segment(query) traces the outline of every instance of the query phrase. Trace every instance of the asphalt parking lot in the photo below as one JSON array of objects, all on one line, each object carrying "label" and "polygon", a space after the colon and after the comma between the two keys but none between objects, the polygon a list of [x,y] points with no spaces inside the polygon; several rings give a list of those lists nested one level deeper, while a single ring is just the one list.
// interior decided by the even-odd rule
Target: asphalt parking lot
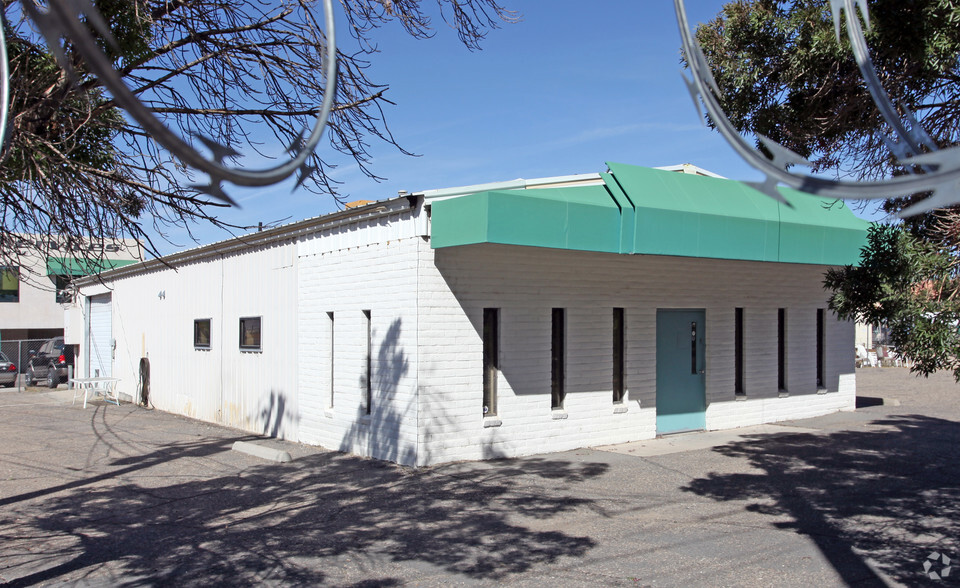
[{"label": "asphalt parking lot", "polygon": [[[960,569],[940,580],[928,575],[945,569],[944,557],[960,557],[960,388],[948,374],[919,380],[902,368],[858,369],[859,411],[723,435],[581,450],[516,459],[412,469],[256,436],[130,405],[71,405],[67,391],[0,389],[0,585],[318,585],[371,587],[414,585],[804,586],[957,585]],[[291,463],[270,463],[230,449],[237,439],[283,449],[295,458]]]}]

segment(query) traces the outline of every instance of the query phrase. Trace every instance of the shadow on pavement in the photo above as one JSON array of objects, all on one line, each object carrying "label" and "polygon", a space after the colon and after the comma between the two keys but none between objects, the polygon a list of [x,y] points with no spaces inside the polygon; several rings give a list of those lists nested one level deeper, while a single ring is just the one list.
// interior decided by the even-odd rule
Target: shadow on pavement
[{"label": "shadow on pavement", "polygon": [[[498,580],[565,556],[581,557],[596,544],[591,538],[552,530],[535,530],[517,523],[516,514],[541,519],[588,505],[589,501],[553,492],[548,495],[530,489],[529,476],[574,483],[606,472],[604,464],[533,459],[498,462],[488,467],[443,467],[415,470],[334,453],[315,454],[286,465],[259,465],[232,474],[167,485],[162,478],[174,461],[195,459],[197,447],[170,447],[151,455],[111,462],[118,469],[98,476],[94,483],[60,487],[61,493],[47,496],[34,517],[0,515],[0,540],[25,564],[19,568],[25,575],[10,582],[11,587],[80,580],[110,562],[116,584],[239,585],[267,582],[285,585],[360,582],[366,586],[389,586],[401,583],[390,563],[414,561],[427,575],[440,570],[483,580]],[[162,462],[165,469],[154,472],[140,468],[139,476],[126,477],[132,468]],[[42,548],[33,541],[47,541]]]},{"label": "shadow on pavement", "polygon": [[884,399],[878,397],[860,396],[856,396],[856,409],[864,408],[876,406],[880,406],[884,405]]},{"label": "shadow on pavement", "polygon": [[746,510],[776,517],[772,524],[810,537],[847,585],[885,585],[882,573],[908,585],[923,583],[923,562],[934,550],[954,557],[960,555],[960,477],[956,459],[960,430],[960,423],[926,416],[907,415],[889,417],[868,423],[865,430],[848,430],[825,435],[799,434],[774,436],[762,435],[713,449],[726,456],[745,459],[762,473],[713,474],[692,481],[684,490],[720,501],[751,501]]},{"label": "shadow on pavement", "polygon": [[96,475],[69,481],[62,484],[6,497],[0,498],[0,508],[20,502],[35,499],[65,491],[74,490],[131,474],[176,459],[198,459],[227,451],[235,441],[255,441],[260,438],[252,435],[212,441],[171,443],[162,450],[143,456],[135,456],[114,459],[110,465],[123,467]]}]

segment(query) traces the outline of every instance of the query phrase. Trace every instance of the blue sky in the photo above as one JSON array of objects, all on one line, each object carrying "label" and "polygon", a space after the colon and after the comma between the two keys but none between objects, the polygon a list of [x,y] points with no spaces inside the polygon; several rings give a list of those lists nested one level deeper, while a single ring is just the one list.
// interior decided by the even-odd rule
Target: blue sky
[{"label": "blue sky", "polygon": [[[340,166],[332,172],[350,199],[378,200],[395,196],[398,190],[414,191],[498,181],[605,171],[607,161],[652,166],[691,163],[730,178],[753,181],[762,177],[739,159],[721,137],[702,124],[681,78],[678,29],[670,0],[606,0],[590,3],[561,0],[503,0],[507,6],[522,13],[522,21],[491,32],[480,51],[469,52],[440,18],[435,18],[436,37],[419,41],[409,38],[396,23],[375,33],[381,52],[372,57],[370,78],[389,87],[386,96],[397,105],[386,110],[387,122],[401,146],[419,155],[410,158],[387,145],[372,144],[372,171],[387,179],[380,184],[368,178],[350,160],[332,157]],[[281,220],[295,221],[337,210],[333,199],[301,191],[291,192],[289,184],[267,189],[247,190],[227,186],[242,207],[225,211],[222,218],[238,224],[253,225]],[[687,0],[690,23],[705,22],[718,13],[722,0]],[[198,225],[194,231],[201,245],[229,237],[227,233]],[[173,235],[176,244],[160,246],[164,254],[195,244],[182,235]],[[352,41],[340,32],[341,45]]]}]

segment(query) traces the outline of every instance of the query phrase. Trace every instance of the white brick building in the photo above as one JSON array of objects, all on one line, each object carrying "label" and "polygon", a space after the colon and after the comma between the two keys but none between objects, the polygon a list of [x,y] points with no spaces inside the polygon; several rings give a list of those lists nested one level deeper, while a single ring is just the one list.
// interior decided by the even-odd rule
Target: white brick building
[{"label": "white brick building", "polygon": [[867,227],[840,204],[825,208],[812,196],[788,194],[790,209],[734,181],[611,164],[609,173],[424,192],[321,217],[168,256],[165,265],[154,261],[104,273],[104,284],[86,280],[75,322],[82,325],[80,372],[121,377],[120,391],[139,399],[143,358],[150,360],[149,402],[157,408],[250,431],[411,465],[521,455],[637,440],[682,430],[730,428],[854,409],[854,324],[837,320],[827,309],[821,277],[827,266],[855,262]]}]

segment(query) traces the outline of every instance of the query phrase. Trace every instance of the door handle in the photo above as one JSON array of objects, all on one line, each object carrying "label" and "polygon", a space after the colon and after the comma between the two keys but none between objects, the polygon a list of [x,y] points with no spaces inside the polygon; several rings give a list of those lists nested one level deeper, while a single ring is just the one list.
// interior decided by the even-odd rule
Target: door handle
[{"label": "door handle", "polygon": [[696,375],[698,374],[697,365],[697,323],[693,320],[690,324],[691,334],[691,374]]}]

